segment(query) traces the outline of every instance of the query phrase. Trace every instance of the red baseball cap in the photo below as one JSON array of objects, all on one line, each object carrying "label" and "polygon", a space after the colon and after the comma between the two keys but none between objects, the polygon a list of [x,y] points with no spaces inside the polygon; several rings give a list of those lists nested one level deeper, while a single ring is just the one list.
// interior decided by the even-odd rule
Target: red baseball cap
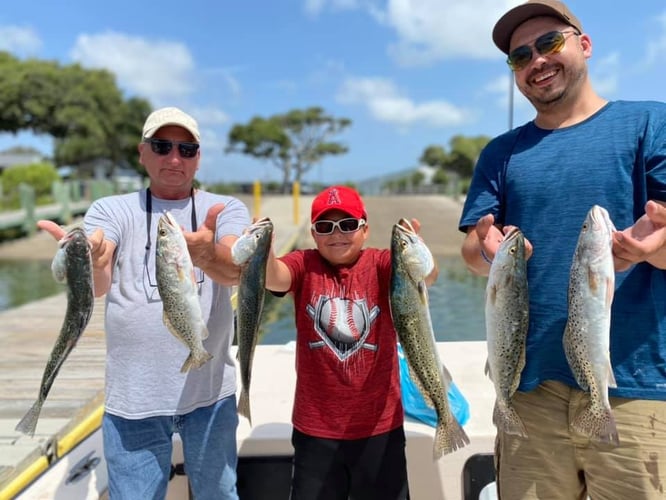
[{"label": "red baseball cap", "polygon": [[332,210],[339,210],[355,218],[362,218],[367,219],[367,215],[364,204],[358,192],[352,188],[345,186],[330,186],[318,194],[314,199],[312,203],[311,214],[311,222],[315,222],[325,213]]}]

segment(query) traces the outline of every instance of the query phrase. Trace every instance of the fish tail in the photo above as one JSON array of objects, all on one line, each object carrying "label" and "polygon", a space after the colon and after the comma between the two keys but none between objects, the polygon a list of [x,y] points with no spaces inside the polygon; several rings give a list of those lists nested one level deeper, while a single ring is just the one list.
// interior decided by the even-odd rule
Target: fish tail
[{"label": "fish tail", "polygon": [[519,436],[527,439],[527,432],[522,421],[522,420],[512,405],[502,405],[496,402],[493,412],[493,422],[497,428],[506,433]]},{"label": "fish tail", "polygon": [[597,405],[593,402],[576,416],[571,425],[574,430],[601,442],[619,446],[619,438],[614,417],[611,408]]},{"label": "fish tail", "polygon": [[38,419],[41,411],[43,400],[37,400],[19,422],[14,429],[23,433],[30,436],[34,436]]},{"label": "fish tail", "polygon": [[238,413],[248,419],[250,425],[252,424],[251,420],[250,403],[249,392],[243,387],[240,394],[238,404]]},{"label": "fish tail", "polygon": [[434,459],[438,459],[444,454],[450,453],[470,443],[469,438],[462,427],[458,422],[453,415],[450,415],[448,421],[440,417],[436,430],[433,451],[433,455]]},{"label": "fish tail", "polygon": [[191,351],[181,368],[180,372],[183,373],[187,372],[193,368],[199,368],[205,364],[208,361],[214,357],[204,349],[195,351]]}]

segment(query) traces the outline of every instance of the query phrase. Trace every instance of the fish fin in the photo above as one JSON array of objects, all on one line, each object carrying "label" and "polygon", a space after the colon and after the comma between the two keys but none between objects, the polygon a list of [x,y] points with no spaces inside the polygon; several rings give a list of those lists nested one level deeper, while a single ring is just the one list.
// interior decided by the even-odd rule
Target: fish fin
[{"label": "fish fin", "polygon": [[[178,282],[188,282],[192,283],[196,285],[196,278],[193,266],[185,266],[180,262],[176,260],[175,265]],[[189,272],[187,271],[189,267]]]},{"label": "fish fin", "polygon": [[491,285],[486,288],[486,292],[487,300],[491,303],[489,304],[495,305],[497,294],[497,286]]},{"label": "fish fin", "polygon": [[580,412],[573,420],[571,425],[574,430],[588,437],[609,445],[619,446],[619,437],[611,407],[598,407],[592,400],[589,405]]},{"label": "fish fin", "polygon": [[66,283],[66,252],[64,247],[60,247],[57,251],[52,261],[51,265],[51,269],[54,280],[59,283]]},{"label": "fish fin", "polygon": [[488,376],[491,381],[493,380],[491,371],[490,366],[489,360],[487,359],[485,364],[484,373],[484,374]]},{"label": "fish fin", "polygon": [[183,373],[189,372],[188,371],[193,368],[199,368],[205,364],[208,361],[214,357],[204,349],[198,351],[191,351],[182,366],[180,372]]},{"label": "fish fin", "polygon": [[248,421],[252,426],[250,407],[249,392],[242,388],[241,391],[238,402],[238,413],[248,419]]},{"label": "fish fin", "polygon": [[163,313],[163,322],[169,332],[177,339],[182,342],[184,342],[183,341],[176,328],[174,327],[165,311]]},{"label": "fish fin", "polygon": [[450,453],[465,446],[470,443],[470,439],[451,412],[448,416],[448,421],[441,417],[439,418],[435,434],[433,446],[433,459],[438,460],[442,455]]},{"label": "fish fin", "polygon": [[610,311],[614,295],[614,279],[608,278],[606,280],[606,293],[605,295],[606,299],[605,304],[607,312],[608,311]]},{"label": "fish fin", "polygon": [[592,293],[596,295],[596,292],[602,284],[598,281],[600,277],[598,272],[594,271],[590,266],[587,270],[589,288],[591,289]]},{"label": "fish fin", "polygon": [[442,365],[442,371],[443,379],[445,387],[447,387],[451,384],[453,380],[451,375],[446,366]]},{"label": "fish fin", "polygon": [[407,365],[409,378],[410,378],[422,396],[426,405],[430,408],[435,409],[435,405],[428,392],[423,385],[415,370],[412,367],[408,359],[407,360]]},{"label": "fish fin", "polygon": [[424,281],[419,281],[417,284],[418,294],[420,298],[422,304],[427,308],[428,306],[428,294],[427,287]]},{"label": "fish fin", "polygon": [[208,338],[209,336],[209,331],[206,325],[204,324],[202,325],[201,334],[201,339],[204,340]]},{"label": "fish fin", "polygon": [[576,351],[579,349],[583,349],[583,344],[579,342],[575,342],[571,339],[575,336],[571,331],[571,326],[568,321],[567,323],[563,337],[563,344],[565,355],[572,373],[579,386],[585,391],[589,391],[589,385],[583,374],[584,374],[584,370],[580,360],[581,354]]},{"label": "fish fin", "polygon": [[496,401],[493,411],[493,422],[497,428],[506,433],[519,436],[527,439],[527,432],[520,417],[513,406],[509,405],[501,405]]},{"label": "fish fin", "polygon": [[43,402],[38,399],[27,412],[18,423],[14,429],[23,433],[32,437],[34,436],[38,420]]},{"label": "fish fin", "polygon": [[613,369],[610,361],[610,357],[609,356],[607,360],[608,380],[608,387],[615,388],[617,387],[617,383],[615,378],[614,375]]}]

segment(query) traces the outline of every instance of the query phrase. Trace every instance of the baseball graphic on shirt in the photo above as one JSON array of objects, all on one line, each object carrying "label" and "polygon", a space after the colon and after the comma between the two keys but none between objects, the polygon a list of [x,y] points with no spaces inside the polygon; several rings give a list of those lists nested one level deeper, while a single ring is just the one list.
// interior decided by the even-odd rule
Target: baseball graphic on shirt
[{"label": "baseball graphic on shirt", "polygon": [[327,336],[336,341],[348,344],[358,342],[366,330],[367,324],[367,317],[361,307],[355,301],[338,297],[326,299],[322,302],[320,313],[318,320],[320,329],[325,332]]}]

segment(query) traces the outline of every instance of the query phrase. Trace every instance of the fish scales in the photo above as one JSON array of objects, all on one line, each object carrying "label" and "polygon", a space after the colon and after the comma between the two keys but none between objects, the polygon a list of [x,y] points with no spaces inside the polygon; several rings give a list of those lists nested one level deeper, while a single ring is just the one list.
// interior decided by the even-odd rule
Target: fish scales
[{"label": "fish scales", "polygon": [[212,358],[203,345],[203,341],[208,337],[208,330],[203,318],[194,269],[185,239],[179,224],[168,211],[159,219],[156,246],[156,276],[157,286],[163,305],[163,321],[168,330],[191,351],[180,369],[183,374],[193,368],[199,368]]},{"label": "fish scales", "polygon": [[59,242],[59,248],[52,262],[52,272],[56,281],[66,283],[67,289],[67,307],[59,335],[51,352],[42,376],[38,397],[32,406],[16,426],[16,430],[33,437],[41,410],[59,371],[78,341],[87,326],[92,314],[94,303],[94,295],[93,276],[90,245],[83,229],[76,227],[67,232]]},{"label": "fish scales", "polygon": [[570,367],[579,386],[590,394],[589,404],[575,416],[572,425],[575,430],[596,440],[614,445],[619,445],[619,438],[608,395],[608,388],[616,386],[609,353],[611,310],[615,282],[612,249],[612,234],[615,228],[606,209],[595,204],[589,211],[581,228],[571,267],[568,294],[568,317],[563,338],[563,347]]},{"label": "fish scales", "polygon": [[265,294],[266,266],[273,235],[273,223],[266,217],[253,222],[234,244],[231,251],[233,262],[241,267],[240,279],[237,294],[237,308],[236,315],[238,355],[241,377],[241,391],[238,403],[238,412],[251,422],[250,397],[251,371],[254,352],[258,339]]},{"label": "fish scales", "polygon": [[525,365],[526,343],[529,320],[529,300],[524,235],[516,228],[507,233],[500,245],[491,265],[486,290],[485,314],[488,357],[486,372],[493,382],[496,398],[493,413],[493,423],[504,432],[524,437],[528,437],[523,423],[512,404],[512,399],[519,385],[522,371]]},{"label": "fish scales", "polygon": [[390,291],[390,306],[394,325],[406,356],[410,376],[424,397],[427,404],[434,408],[437,414],[437,421],[435,437],[433,445],[433,457],[436,459],[469,443],[469,438],[452,413],[448,398],[448,389],[452,379],[450,374],[439,358],[430,316],[427,292],[424,279],[433,269],[434,261],[428,248],[405,219],[401,219],[393,228],[391,240],[391,257],[392,267]]}]

